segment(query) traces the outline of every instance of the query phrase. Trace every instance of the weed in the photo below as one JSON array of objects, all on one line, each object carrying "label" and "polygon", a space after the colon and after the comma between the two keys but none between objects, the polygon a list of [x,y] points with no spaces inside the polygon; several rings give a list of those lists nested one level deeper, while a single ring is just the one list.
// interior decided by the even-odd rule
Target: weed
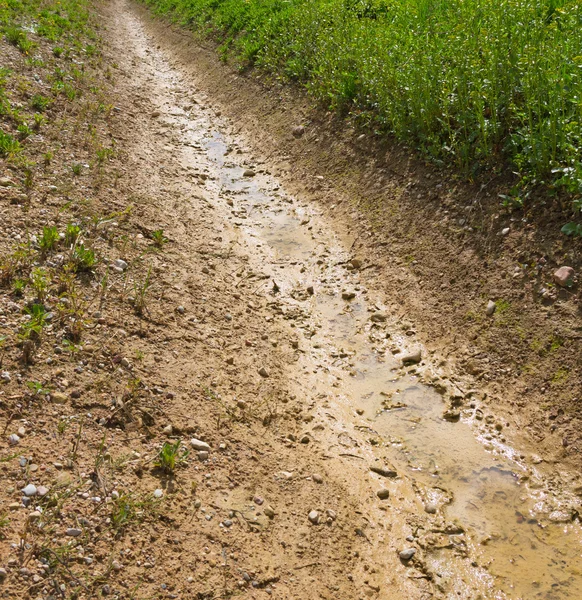
[{"label": "weed", "polygon": [[496,307],[496,311],[498,314],[502,314],[508,312],[511,307],[511,306],[510,302],[502,299],[495,301]]},{"label": "weed", "polygon": [[40,304],[34,304],[24,311],[29,315],[29,320],[22,324],[19,336],[23,341],[31,340],[36,341],[40,340],[46,324],[46,310],[44,306]]},{"label": "weed", "polygon": [[560,385],[564,383],[568,380],[569,374],[569,370],[564,367],[560,367],[554,374],[551,380],[551,385]]},{"label": "weed", "polygon": [[80,176],[82,172],[82,165],[78,163],[77,163],[71,166],[72,171],[75,176]]},{"label": "weed", "polygon": [[32,98],[30,102],[31,107],[35,110],[42,113],[46,110],[51,103],[51,99],[40,94],[35,94]]},{"label": "weed", "polygon": [[138,315],[142,315],[147,309],[147,297],[151,284],[151,267],[150,267],[144,280],[140,282],[134,282],[134,294],[135,292],[134,309]]},{"label": "weed", "polygon": [[12,281],[12,290],[14,295],[18,297],[21,297],[24,293],[27,284],[27,280],[18,278],[17,278]]},{"label": "weed", "polygon": [[98,164],[102,164],[107,160],[108,160],[112,157],[114,153],[113,149],[103,147],[96,150],[96,155]]},{"label": "weed", "polygon": [[37,395],[46,395],[50,393],[50,386],[46,386],[40,382],[34,381],[27,381],[27,387],[33,391]]},{"label": "weed", "polygon": [[152,240],[154,241],[154,245],[158,248],[162,248],[169,240],[168,239],[164,234],[162,229],[158,229],[160,230],[156,230],[151,233]]},{"label": "weed", "polygon": [[59,241],[59,234],[57,228],[54,226],[44,226],[42,234],[38,242],[40,250],[42,255],[45,256],[51,251],[55,249]]},{"label": "weed", "polygon": [[58,58],[63,54],[64,50],[63,48],[59,46],[54,46],[52,52],[53,50],[53,55]]},{"label": "weed", "polygon": [[51,162],[54,157],[54,152],[50,151],[47,151],[43,156],[43,161],[46,166],[48,166]]},{"label": "weed", "polygon": [[45,301],[47,296],[50,283],[50,279],[46,270],[42,268],[38,267],[32,270],[30,278],[31,285],[35,292],[38,303],[42,305]]},{"label": "weed", "polygon": [[0,129],[0,158],[7,158],[11,157],[15,155],[21,151],[21,146],[19,142],[11,135],[5,132]]},{"label": "weed", "polygon": [[155,516],[159,503],[154,498],[147,496],[138,496],[134,494],[124,494],[110,502],[111,510],[110,517],[113,528],[119,531],[132,524],[140,522],[144,520],[149,516]]},{"label": "weed", "polygon": [[35,113],[33,117],[34,121],[33,127],[35,131],[39,131],[42,126],[46,123],[46,118],[42,115],[38,113]]},{"label": "weed", "polygon": [[89,248],[85,248],[84,244],[79,244],[74,248],[72,256],[74,268],[78,271],[87,271],[91,269],[96,265],[97,261],[94,251]]},{"label": "weed", "polygon": [[177,440],[174,444],[165,441],[154,463],[155,466],[160,468],[166,473],[170,474],[174,472],[177,466],[184,463],[189,455],[189,451],[186,449],[181,447],[181,440]]},{"label": "weed", "polygon": [[5,29],[5,35],[7,42],[16,47],[24,54],[29,54],[34,47],[34,43],[30,41],[27,37],[26,32],[22,29],[18,27],[14,26],[10,26]]},{"label": "weed", "polygon": [[79,225],[72,223],[68,223],[66,227],[64,240],[66,245],[70,247],[74,245],[77,241],[81,233],[81,229],[80,229]]},{"label": "weed", "polygon": [[34,133],[31,127],[26,123],[22,123],[18,125],[17,130],[19,132],[21,139],[25,139]]}]

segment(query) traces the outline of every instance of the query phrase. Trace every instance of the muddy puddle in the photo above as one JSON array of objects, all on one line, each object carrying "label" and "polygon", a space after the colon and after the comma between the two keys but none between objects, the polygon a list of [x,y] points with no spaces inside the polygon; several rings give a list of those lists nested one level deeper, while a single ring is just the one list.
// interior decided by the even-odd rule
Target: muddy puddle
[{"label": "muddy puddle", "polygon": [[[288,316],[306,353],[301,364],[307,373],[312,396],[328,397],[343,405],[344,427],[355,432],[339,442],[346,452],[360,452],[357,436],[382,450],[382,455],[407,483],[399,488],[401,494],[415,495],[414,504],[421,515],[421,530],[433,522],[432,541],[423,548],[426,571],[445,597],[582,599],[582,529],[575,513],[546,490],[541,475],[522,464],[517,454],[503,442],[503,436],[483,427],[478,407],[465,402],[458,423],[442,418],[447,407],[436,390],[423,384],[415,368],[403,368],[393,349],[409,347],[407,335],[387,322],[372,322],[373,311],[382,311],[359,282],[357,269],[348,269],[349,245],[332,233],[315,207],[301,206],[297,199],[287,196],[264,165],[251,163],[240,141],[217,129],[222,121],[204,106],[203,97],[200,104],[163,106],[166,124],[172,127],[184,149],[182,167],[206,186],[212,207],[224,216],[225,229],[236,232],[240,243],[256,248],[265,280],[257,279],[257,289],[268,290],[280,313]],[[166,73],[169,88],[176,84],[171,72]],[[354,295],[353,299],[342,298],[344,291]],[[411,533],[419,538],[423,531]]]}]

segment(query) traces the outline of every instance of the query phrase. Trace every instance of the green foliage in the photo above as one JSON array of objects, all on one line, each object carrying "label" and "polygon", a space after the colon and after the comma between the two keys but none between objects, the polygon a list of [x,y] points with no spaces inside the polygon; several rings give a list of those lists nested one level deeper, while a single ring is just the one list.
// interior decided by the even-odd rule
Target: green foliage
[{"label": "green foliage", "polygon": [[159,248],[161,248],[169,241],[167,237],[165,237],[165,236],[162,229],[160,229],[152,232],[151,236],[155,246]]},{"label": "green foliage", "polygon": [[0,158],[7,158],[13,156],[21,151],[21,146],[19,142],[10,134],[6,133],[0,129]]},{"label": "green foliage", "polygon": [[24,340],[32,338],[38,339],[41,336],[46,324],[46,310],[44,306],[40,304],[33,304],[33,305],[25,310],[25,311],[31,318],[21,326],[20,337]]},{"label": "green foliage", "polygon": [[56,247],[59,241],[59,234],[57,228],[54,226],[44,226],[42,234],[38,242],[41,254],[45,255]]},{"label": "green foliage", "polygon": [[165,441],[154,463],[154,465],[160,468],[165,472],[169,474],[173,473],[177,466],[185,462],[189,454],[188,450],[184,448],[181,448],[181,440],[177,440],[174,444]]},{"label": "green foliage", "polygon": [[93,250],[89,248],[85,248],[84,244],[79,244],[74,248],[72,257],[74,266],[77,271],[87,271],[91,269],[97,262],[95,254]]},{"label": "green foliage", "polygon": [[38,302],[42,304],[46,299],[48,292],[50,281],[49,277],[47,273],[43,268],[38,267],[33,269],[31,273],[30,279],[32,287],[35,291]]},{"label": "green foliage", "polygon": [[78,225],[73,223],[69,223],[66,227],[64,241],[67,246],[71,246],[75,244],[81,233],[81,229]]},{"label": "green foliage", "polygon": [[15,46],[24,54],[29,54],[34,47],[34,43],[29,40],[24,30],[18,26],[12,25],[7,27],[4,32],[7,42]]},{"label": "green foliage", "polygon": [[31,107],[35,110],[39,112],[44,112],[48,107],[51,103],[50,98],[46,97],[41,94],[35,94],[32,98],[30,102]]},{"label": "green foliage", "polygon": [[454,164],[470,176],[484,168],[508,163],[530,183],[558,184],[582,193],[582,5],[576,0],[294,0],[142,0],[161,13],[170,13],[177,22],[200,30],[220,39],[222,56],[234,56],[242,68],[253,64],[274,73],[278,78],[299,80],[330,108],[349,113],[371,127],[413,144],[438,164]]}]

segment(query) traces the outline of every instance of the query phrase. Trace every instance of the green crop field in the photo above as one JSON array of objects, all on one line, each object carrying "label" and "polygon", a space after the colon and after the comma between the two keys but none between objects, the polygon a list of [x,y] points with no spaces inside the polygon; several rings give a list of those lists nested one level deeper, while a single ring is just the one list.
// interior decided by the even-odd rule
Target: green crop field
[{"label": "green crop field", "polygon": [[486,169],[509,165],[520,176],[522,188],[541,184],[573,194],[573,211],[579,210],[582,188],[582,8],[578,0],[144,0],[158,12],[171,14],[179,23],[208,33],[221,41],[221,51],[240,60],[241,66],[257,65],[282,77],[304,82],[312,93],[335,110],[348,112],[381,131],[412,144],[436,162],[453,165],[472,176]]}]

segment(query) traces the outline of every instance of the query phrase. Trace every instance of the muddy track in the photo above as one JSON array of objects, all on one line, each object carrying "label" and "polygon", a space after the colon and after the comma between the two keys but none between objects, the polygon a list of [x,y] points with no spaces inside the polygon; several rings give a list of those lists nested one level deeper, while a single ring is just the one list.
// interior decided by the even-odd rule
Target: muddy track
[{"label": "muddy track", "polygon": [[[529,460],[532,451],[524,439],[504,435],[505,423],[489,414],[483,393],[450,376],[418,340],[413,324],[401,321],[397,300],[366,280],[367,256],[354,254],[355,239],[344,223],[275,176],[280,164],[271,163],[240,124],[232,121],[195,76],[196,64],[187,64],[183,48],[173,51],[173,39],[140,8],[126,0],[113,0],[101,8],[107,44],[106,58],[115,67],[116,110],[114,133],[125,158],[119,183],[120,193],[133,202],[146,231],[162,226],[170,241],[168,255],[158,259],[161,309],[152,312],[147,344],[156,349],[143,369],[177,393],[163,408],[170,422],[211,442],[214,452],[177,479],[180,490],[189,478],[197,481],[199,502],[196,513],[185,499],[177,500],[172,516],[181,554],[173,557],[152,543],[156,566],[141,593],[152,598],[163,572],[176,574],[172,598],[223,597],[241,592],[244,597],[305,598],[576,598],[581,596],[579,545],[582,533],[573,511],[576,501]],[[159,539],[154,527],[135,539],[146,546]],[[140,564],[126,569],[126,578],[140,578]]]}]

